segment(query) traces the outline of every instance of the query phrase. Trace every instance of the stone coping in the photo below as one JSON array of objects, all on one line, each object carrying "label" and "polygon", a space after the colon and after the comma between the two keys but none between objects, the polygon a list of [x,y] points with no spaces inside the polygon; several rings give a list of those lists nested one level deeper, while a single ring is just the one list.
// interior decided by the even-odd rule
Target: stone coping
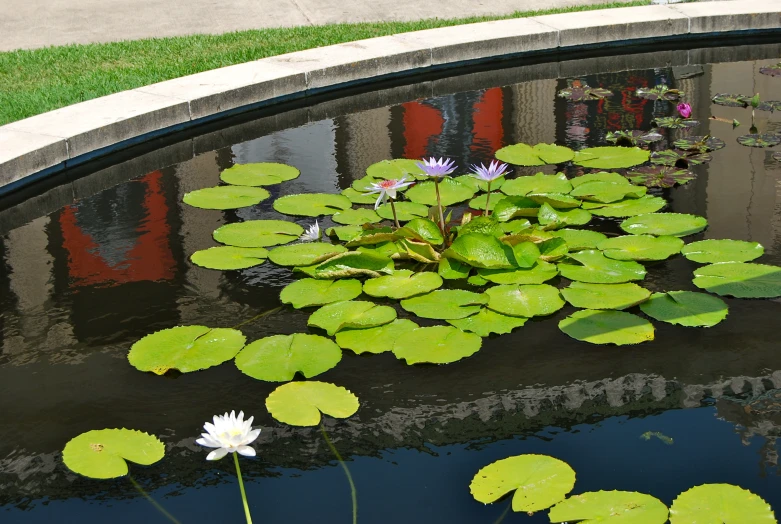
[{"label": "stone coping", "polygon": [[727,1],[618,8],[495,21],[405,33],[296,52],[195,74],[79,103],[0,127],[0,193],[7,193],[49,175],[148,140],[229,115],[348,86],[474,63],[588,48],[601,48],[627,44],[766,33],[781,31],[781,0],[754,0],[750,1]]}]

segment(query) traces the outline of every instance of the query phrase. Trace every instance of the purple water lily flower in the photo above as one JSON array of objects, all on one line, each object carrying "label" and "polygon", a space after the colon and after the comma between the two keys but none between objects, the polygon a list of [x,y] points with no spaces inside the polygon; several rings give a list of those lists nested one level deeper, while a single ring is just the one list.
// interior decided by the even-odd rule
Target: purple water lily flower
[{"label": "purple water lily flower", "polygon": [[456,169],[455,162],[450,159],[441,158],[438,160],[433,157],[428,159],[424,159],[416,165],[424,171],[425,175],[439,178],[450,174]]},{"label": "purple water lily flower", "polygon": [[683,103],[678,104],[677,109],[682,118],[688,118],[690,117],[692,113],[692,109],[690,105],[690,104],[682,102]]},{"label": "purple water lily flower", "polygon": [[490,182],[510,172],[506,163],[500,163],[493,159],[487,168],[482,162],[479,167],[475,165],[471,166],[474,172],[473,174],[478,178],[486,182]]}]

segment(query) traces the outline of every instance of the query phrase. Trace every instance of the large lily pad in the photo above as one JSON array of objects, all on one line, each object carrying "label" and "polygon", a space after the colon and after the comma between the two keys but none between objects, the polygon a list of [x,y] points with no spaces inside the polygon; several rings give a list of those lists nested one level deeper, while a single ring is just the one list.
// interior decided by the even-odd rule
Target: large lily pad
[{"label": "large lily pad", "polygon": [[667,201],[661,197],[647,195],[640,198],[629,198],[608,204],[594,203],[584,203],[584,209],[588,209],[593,215],[605,217],[627,217],[654,213],[667,205]]},{"label": "large lily pad", "polygon": [[384,276],[367,280],[363,286],[364,292],[368,295],[375,297],[386,297],[396,299],[402,299],[432,291],[440,287],[444,281],[437,273],[429,272],[414,273],[409,270],[396,270],[392,275]]},{"label": "large lily pad", "polygon": [[372,224],[380,222],[381,218],[376,212],[370,209],[359,208],[357,209],[348,209],[336,212],[332,217],[333,222],[345,225],[359,225],[367,223]]},{"label": "large lily pad", "polygon": [[219,270],[234,270],[243,269],[256,266],[262,264],[269,255],[269,251],[264,248],[251,248],[228,246],[219,246],[197,251],[191,257],[191,261],[195,264],[205,268]]},{"label": "large lily pad", "polygon": [[341,192],[341,195],[346,197],[354,204],[374,205],[377,199],[377,193],[373,194],[361,191],[358,191],[351,187],[349,187]]},{"label": "large lily pad", "polygon": [[605,146],[601,147],[587,148],[576,152],[573,163],[584,167],[602,169],[630,168],[645,162],[649,159],[649,152],[638,148],[614,146]]},{"label": "large lily pad", "polygon": [[680,252],[685,243],[680,238],[672,236],[628,235],[606,239],[597,246],[606,257],[618,260],[653,261],[664,260]]},{"label": "large lily pad", "polygon": [[516,165],[527,166],[539,166],[551,164],[559,164],[572,160],[574,153],[571,149],[553,144],[546,144],[542,143],[532,146],[522,143],[510,145],[497,150],[495,154],[496,158],[504,162]]},{"label": "large lily pad", "polygon": [[724,148],[726,145],[723,140],[709,136],[688,136],[677,140],[673,144],[675,148],[685,151],[694,151],[702,153],[706,153]]},{"label": "large lily pad", "polygon": [[490,195],[490,200],[487,194],[481,194],[475,197],[469,201],[468,206],[469,208],[479,210],[486,210],[486,204],[488,201],[488,209],[492,212],[499,200],[501,200],[505,195],[499,192],[493,191]]},{"label": "large lily pad", "polygon": [[608,180],[595,180],[577,185],[570,194],[571,196],[581,198],[579,199],[603,203],[610,203],[619,201],[625,198],[639,198],[645,195],[648,190],[644,187],[639,187],[631,183],[624,177],[616,173],[601,173],[605,175],[617,175],[619,178]]},{"label": "large lily pad", "polygon": [[393,322],[372,328],[360,329],[345,329],[336,333],[336,342],[342,349],[349,349],[358,354],[368,353],[377,354],[393,350],[394,344],[397,338],[403,334],[418,328],[419,326],[411,320],[405,319],[396,319]]},{"label": "large lily pad", "polygon": [[[470,187],[464,184],[458,182],[450,178],[445,177],[439,183],[439,188],[441,200],[441,205],[446,207],[469,200],[477,193]],[[427,181],[416,184],[408,189],[405,195],[412,202],[429,206],[433,206],[437,205],[437,200],[434,181]]]},{"label": "large lily pad", "polygon": [[568,194],[572,189],[572,185],[564,173],[559,173],[552,175],[547,175],[543,173],[538,173],[532,176],[521,176],[508,181],[501,187],[501,191],[507,195],[514,196],[525,196],[531,193],[551,193]]},{"label": "large lily pad", "polygon": [[402,300],[400,307],[420,317],[425,318],[444,320],[464,318],[478,312],[484,304],[488,303],[488,297],[482,294],[464,290],[438,290],[422,295]]},{"label": "large lily pad", "polygon": [[670,508],[670,524],[681,524],[720,523],[727,524],[777,524],[771,507],[763,499],[751,492],[734,485],[724,484],[705,484],[690,489],[678,495]]},{"label": "large lily pad", "polygon": [[498,238],[504,236],[504,230],[501,224],[491,217],[479,216],[473,218],[458,228],[458,235],[464,235],[471,232],[480,233],[490,235]]},{"label": "large lily pad", "polygon": [[655,151],[650,157],[651,164],[670,166],[688,170],[691,166],[704,164],[710,162],[713,157],[707,153],[679,151],[675,150],[666,150],[662,151]]},{"label": "large lily pad", "polygon": [[367,176],[377,179],[400,179],[406,177],[409,179],[413,178],[418,179],[424,177],[424,172],[419,166],[420,160],[410,159],[395,159],[391,160],[383,160],[369,166],[366,170]]},{"label": "large lily pad", "polygon": [[223,171],[220,176],[221,180],[229,184],[243,186],[264,186],[277,184],[297,178],[301,172],[295,167],[279,163],[264,162],[265,163],[237,164]]},{"label": "large lily pad", "polygon": [[270,251],[268,255],[270,261],[278,265],[287,266],[307,266],[319,263],[338,254],[348,251],[345,247],[339,244],[335,244],[316,242],[311,243],[302,243],[278,247]]},{"label": "large lily pad", "polygon": [[649,495],[636,492],[614,491],[598,491],[585,493],[573,496],[555,505],[549,512],[550,523],[575,522],[582,524],[663,524],[667,522],[669,512],[667,507],[659,500]]},{"label": "large lily pad", "polygon": [[561,238],[565,241],[570,252],[578,251],[586,249],[596,249],[598,244],[607,238],[606,235],[596,231],[575,229],[559,229],[550,233],[557,238]]},{"label": "large lily pad", "polygon": [[556,287],[545,284],[535,285],[501,285],[488,288],[485,293],[489,298],[487,307],[497,312],[511,316],[528,317],[550,315],[563,307],[565,303]]},{"label": "large lily pad", "polygon": [[696,175],[687,169],[683,169],[672,166],[657,165],[651,166],[643,166],[628,172],[627,175],[631,183],[651,187],[670,188],[678,184],[683,185],[694,179]]},{"label": "large lily pad", "polygon": [[658,236],[672,236],[681,237],[697,233],[705,229],[708,224],[706,219],[700,216],[677,213],[650,213],[634,216],[623,221],[620,225],[621,229],[628,233],[636,235],[647,234]]},{"label": "large lily pad", "polygon": [[636,262],[615,260],[605,257],[599,250],[586,250],[570,254],[569,258],[581,264],[561,263],[557,264],[559,271],[564,277],[574,281],[603,284],[618,283],[623,283],[635,280],[641,280],[645,277],[646,271],[642,265]]},{"label": "large lily pad", "polygon": [[352,202],[346,197],[342,195],[338,195],[321,193],[309,193],[307,194],[297,194],[281,197],[274,201],[273,206],[275,210],[281,213],[291,215],[315,217],[323,215],[332,215],[340,211],[346,210],[352,208]]},{"label": "large lily pad", "polygon": [[525,197],[541,205],[546,203],[558,209],[570,209],[580,207],[581,201],[571,196],[558,193],[531,193]]},{"label": "large lily pad", "polygon": [[[453,178],[457,181],[472,188],[476,192],[480,191],[487,192],[488,190],[488,182],[481,179],[473,175],[464,175]],[[507,180],[502,176],[490,182],[491,191],[500,189]]]},{"label": "large lily pad", "polygon": [[331,369],[340,362],[342,355],[340,347],[328,338],[316,335],[296,333],[291,335],[275,335],[257,340],[247,345],[235,358],[236,367],[245,374],[258,380],[273,382],[292,381],[299,372],[306,378],[311,378]]},{"label": "large lily pad", "polygon": [[161,376],[172,369],[187,373],[215,366],[233,358],[244,346],[246,338],[239,330],[226,328],[211,328],[194,324],[193,326],[179,326],[155,332],[144,337],[132,345],[128,357],[129,363],[135,368],[146,372],[150,371]]},{"label": "large lily pad", "polygon": [[514,490],[512,506],[514,511],[530,513],[546,509],[563,500],[574,487],[575,479],[575,472],[567,463],[549,456],[533,454],[525,454],[499,460],[480,469],[470,482],[470,492],[477,501],[486,504],[495,502]]},{"label": "large lily pad", "polygon": [[357,276],[379,277],[385,274],[392,274],[395,266],[393,260],[388,257],[378,253],[366,252],[357,251],[359,252],[347,252],[339,254],[319,264],[314,270],[314,274],[315,278],[328,279],[346,278]]},{"label": "large lily pad", "polygon": [[392,307],[377,305],[371,302],[363,301],[344,301],[326,305],[313,312],[308,321],[308,325],[324,329],[331,337],[341,330],[345,328],[369,328],[389,323],[396,319],[396,312]]},{"label": "large lily pad", "polygon": [[651,296],[651,292],[634,283],[612,284],[596,284],[577,282],[572,282],[569,287],[562,289],[561,293],[567,302],[578,308],[591,309],[607,309],[622,310],[633,306],[645,301]]},{"label": "large lily pad", "polygon": [[712,327],[726,318],[728,311],[727,304],[722,300],[709,294],[686,291],[672,291],[665,293],[654,293],[648,301],[640,304],[640,308],[645,314],[654,319],[672,324],[690,327]]},{"label": "large lily pad", "polygon": [[561,238],[553,238],[546,240],[539,244],[540,258],[542,261],[549,262],[553,262],[562,258],[568,254],[569,250],[565,240]]},{"label": "large lily pad", "polygon": [[472,332],[482,337],[488,337],[491,333],[502,334],[510,333],[512,330],[524,325],[528,319],[523,317],[515,317],[502,314],[483,307],[477,314],[461,319],[448,320],[447,322],[452,325],[463,331]]},{"label": "large lily pad", "polygon": [[334,281],[307,278],[295,281],[284,288],[280,294],[280,301],[291,304],[297,309],[314,306],[320,306],[334,302],[352,300],[362,293],[362,283],[355,279],[346,279]]},{"label": "large lily pad", "polygon": [[397,231],[399,236],[421,242],[425,242],[434,245],[440,245],[444,242],[444,238],[437,224],[428,218],[414,218],[403,227]]},{"label": "large lily pad", "polygon": [[273,418],[283,423],[295,426],[315,426],[319,424],[321,419],[321,413],[337,418],[347,418],[356,413],[359,407],[359,399],[348,390],[330,383],[314,381],[287,382],[276,388],[267,398],[265,403],[267,409]]},{"label": "large lily pad", "polygon": [[274,246],[291,242],[298,239],[304,230],[301,226],[295,223],[279,220],[252,220],[224,225],[213,232],[213,238],[219,242],[231,246],[252,248]]},{"label": "large lily pad", "polygon": [[559,275],[557,265],[540,260],[535,263],[531,268],[507,269],[478,269],[478,274],[486,280],[499,284],[541,284]]},{"label": "large lily pad", "polygon": [[443,279],[450,280],[466,279],[473,267],[453,259],[442,257],[439,262],[437,272]]},{"label": "large lily pad", "polygon": [[185,194],[183,198],[183,202],[194,207],[205,209],[223,210],[240,208],[255,205],[268,198],[270,194],[267,190],[257,187],[235,186],[220,186],[196,190]]},{"label": "large lily pad", "polygon": [[711,239],[691,243],[684,246],[681,252],[687,259],[700,263],[739,262],[746,262],[756,259],[764,254],[764,249],[762,245],[757,242],[751,242],[725,239],[723,240],[718,240]]},{"label": "large lily pad", "polygon": [[163,458],[165,450],[164,444],[156,437],[143,432],[124,428],[122,429],[108,429],[87,431],[70,440],[65,446],[63,453],[63,461],[70,470],[86,477],[97,479],[117,478],[128,474],[128,468],[127,461],[143,465],[152,465]]},{"label": "large lily pad", "polygon": [[557,228],[574,225],[585,225],[591,220],[592,216],[590,212],[583,209],[577,208],[565,211],[558,210],[545,202],[540,208],[538,214],[538,220],[541,225]]},{"label": "large lily pad", "polygon": [[694,285],[709,292],[724,296],[733,296],[739,298],[773,298],[781,296],[781,267],[759,264],[739,262],[726,262],[704,266],[694,271],[695,277],[693,281]]},{"label": "large lily pad", "polygon": [[620,311],[586,309],[577,311],[559,322],[559,329],[566,334],[574,339],[594,344],[605,344],[628,345],[654,340],[654,328],[650,322],[636,315]]},{"label": "large lily pad", "polygon": [[401,334],[394,343],[393,353],[397,358],[405,360],[408,365],[423,363],[445,364],[454,362],[470,356],[477,352],[481,348],[482,342],[481,337],[473,333],[467,333],[450,326],[435,326],[415,329]]},{"label": "large lily pad", "polygon": [[456,259],[460,262],[479,268],[510,268],[514,266],[514,256],[511,248],[499,241],[496,237],[480,233],[468,233],[464,235],[459,235],[450,247],[444,252],[443,256]]},{"label": "large lily pad", "polygon": [[494,207],[492,217],[501,222],[506,222],[516,217],[536,217],[539,211],[540,204],[524,196],[509,196],[500,199]]},{"label": "large lily pad", "polygon": [[[427,218],[430,209],[425,205],[412,202],[395,202],[394,205],[396,212],[396,216],[399,221],[404,222],[412,220],[416,218]],[[393,211],[390,204],[383,204],[377,208],[376,212],[382,219],[393,220]]]},{"label": "large lily pad", "polygon": [[769,133],[763,134],[749,134],[740,136],[735,140],[743,146],[761,148],[772,147],[781,144],[781,136]]}]

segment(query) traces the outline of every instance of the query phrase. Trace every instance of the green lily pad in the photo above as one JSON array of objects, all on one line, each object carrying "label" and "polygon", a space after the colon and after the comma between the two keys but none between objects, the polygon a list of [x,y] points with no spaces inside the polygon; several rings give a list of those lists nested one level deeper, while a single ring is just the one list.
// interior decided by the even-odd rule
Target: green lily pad
[{"label": "green lily pad", "polygon": [[400,304],[402,308],[420,317],[425,318],[444,320],[464,318],[478,312],[485,303],[489,302],[486,295],[469,291],[455,289],[449,290],[438,290],[422,295],[402,300]]},{"label": "green lily pad", "polygon": [[534,285],[500,285],[489,288],[484,292],[489,298],[487,307],[497,312],[512,316],[528,317],[549,315],[561,309],[565,304],[557,288],[546,284],[538,284]]},{"label": "green lily pad", "polygon": [[372,227],[374,228],[362,230],[360,234],[349,241],[346,245],[348,247],[355,247],[365,245],[369,245],[378,244],[397,240],[402,237],[390,227]]},{"label": "green lily pad", "polygon": [[523,317],[515,317],[502,314],[483,307],[477,314],[461,319],[447,320],[448,323],[463,331],[472,332],[481,337],[487,337],[492,333],[501,334],[505,334],[509,333],[513,330],[524,325],[528,319]]},{"label": "green lily pad", "polygon": [[370,209],[359,208],[357,209],[349,209],[335,213],[332,217],[333,222],[345,225],[360,225],[366,223],[374,224],[380,222],[381,219],[377,213]]},{"label": "green lily pad", "polygon": [[284,288],[280,294],[280,302],[291,304],[297,309],[314,306],[320,306],[334,302],[351,300],[359,296],[362,292],[362,285],[360,281],[353,279],[348,279],[333,281],[307,278],[295,281]]},{"label": "green lily pad", "polygon": [[443,364],[452,363],[472,355],[481,349],[482,341],[479,335],[464,332],[451,326],[435,326],[419,328],[402,334],[394,342],[393,353],[397,358],[405,360],[408,365],[423,363]]},{"label": "green lily pad", "polygon": [[648,234],[658,236],[672,236],[681,237],[697,233],[703,230],[707,227],[708,223],[706,219],[702,217],[694,215],[677,213],[650,213],[634,216],[625,220],[620,224],[620,228],[626,232],[633,235]]},{"label": "green lily pad", "polygon": [[594,344],[632,345],[654,340],[654,327],[650,322],[636,315],[620,311],[604,310],[594,310],[586,309],[577,311],[559,322],[559,329],[566,334],[574,339]]},{"label": "green lily pad", "polygon": [[341,330],[345,328],[369,328],[389,323],[396,319],[396,312],[392,307],[377,305],[371,302],[363,301],[344,301],[326,305],[313,312],[308,321],[308,325],[324,329],[331,337]]},{"label": "green lily pad", "polygon": [[685,243],[680,238],[672,236],[626,235],[603,240],[597,247],[606,257],[617,260],[652,261],[664,260],[680,252]]},{"label": "green lily pad", "polygon": [[538,173],[532,176],[520,176],[514,179],[508,181],[501,187],[501,192],[507,195],[514,196],[525,196],[531,193],[551,193],[568,194],[572,189],[572,185],[564,173],[558,173],[554,175],[547,175],[543,173]]},{"label": "green lily pad", "polygon": [[488,281],[477,275],[468,276],[467,283],[473,286],[477,286],[479,287],[484,286],[488,284]]},{"label": "green lily pad", "polygon": [[281,213],[290,215],[316,217],[323,215],[332,215],[340,211],[346,210],[352,208],[352,202],[346,197],[342,195],[338,195],[321,193],[309,193],[307,194],[297,194],[281,197],[274,201],[273,206],[275,210]]},{"label": "green lily pad", "polygon": [[[530,268],[535,265],[541,254],[540,249],[535,243],[526,241],[519,243],[512,247],[513,252],[515,259],[516,265],[521,268]],[[566,247],[565,249],[565,255],[566,253]]]},{"label": "green lily pad", "polygon": [[[412,202],[395,202],[394,205],[398,220],[402,222],[409,221],[418,218],[427,218],[430,209],[425,205]],[[382,219],[393,220],[393,213],[390,204],[383,204],[377,208],[376,212]]]},{"label": "green lily pad", "polygon": [[[600,173],[600,175],[610,175],[610,178],[605,180],[596,179],[578,184],[569,195],[585,200],[603,203],[610,203],[619,201],[625,198],[640,198],[646,194],[647,188],[634,185],[621,175],[616,173]],[[581,178],[589,177],[589,175],[585,175]]]},{"label": "green lily pad", "polygon": [[735,262],[746,262],[756,259],[764,254],[764,249],[762,245],[756,242],[751,242],[725,239],[723,240],[705,240],[691,243],[684,246],[681,252],[686,258],[695,262],[702,263]]},{"label": "green lily pad", "polygon": [[531,268],[513,269],[478,269],[478,274],[486,280],[499,284],[541,284],[559,275],[557,265],[539,260]]},{"label": "green lily pad", "polygon": [[[486,208],[487,194],[480,194],[474,198],[469,201],[468,206],[469,208],[479,210],[485,210]],[[505,195],[499,192],[492,192],[490,198],[488,200],[489,210],[492,212],[496,205]]]},{"label": "green lily pad", "polygon": [[569,148],[552,144],[546,144],[542,143],[532,146],[522,143],[504,147],[496,151],[495,157],[504,162],[511,164],[525,166],[538,166],[563,163],[572,160],[575,153]]},{"label": "green lily pad", "polygon": [[248,221],[224,225],[213,232],[213,238],[219,242],[231,246],[252,248],[273,246],[288,243],[298,239],[305,230],[296,223],[278,220],[251,220]]},{"label": "green lily pad", "polygon": [[517,217],[536,217],[539,211],[540,204],[524,196],[508,196],[499,200],[493,210],[492,217],[501,222],[506,222]]},{"label": "green lily pad", "polygon": [[761,148],[772,147],[781,144],[781,136],[769,133],[763,134],[749,134],[740,136],[735,140],[743,146]]},{"label": "green lily pad", "polygon": [[219,365],[233,358],[244,346],[246,338],[239,330],[226,328],[211,328],[204,326],[195,325],[191,326],[179,326],[155,332],[144,337],[132,345],[127,357],[130,364],[138,370],[162,375],[172,369],[185,373],[196,371]]},{"label": "green lily pad", "polygon": [[493,236],[498,238],[505,235],[501,224],[491,217],[478,216],[472,218],[470,221],[458,228],[458,234],[463,235],[474,232]]},{"label": "green lily pad", "polygon": [[473,267],[453,259],[442,257],[439,262],[437,272],[443,279],[450,280],[466,279]]},{"label": "green lily pad", "polygon": [[649,152],[635,147],[604,146],[602,147],[587,148],[576,152],[573,161],[574,164],[589,168],[606,169],[626,168],[633,167],[649,160]]},{"label": "green lily pad", "polygon": [[518,219],[507,222],[503,222],[499,224],[499,225],[505,233],[510,234],[517,233],[523,230],[530,228],[531,224],[529,220],[525,219]]},{"label": "green lily pad", "polygon": [[567,463],[549,456],[533,454],[525,454],[499,460],[480,469],[473,478],[470,484],[470,491],[475,500],[487,504],[495,502],[515,489],[512,504],[513,511],[531,513],[546,509],[563,500],[574,487],[575,479],[575,472]]},{"label": "green lily pad", "polygon": [[704,484],[690,489],[678,495],[670,508],[670,524],[692,524],[707,523],[740,524],[748,523],[755,524],[777,524],[771,507],[762,498],[737,486],[726,484]]},{"label": "green lily pad", "polygon": [[633,130],[620,130],[622,131],[608,132],[606,137],[606,141],[616,145],[624,147],[645,146],[663,139],[662,135],[654,130],[649,131]]},{"label": "green lily pad", "polygon": [[326,260],[338,254],[348,251],[343,245],[318,242],[302,243],[277,247],[269,251],[268,257],[270,261],[278,265],[285,266],[309,266]]},{"label": "green lily pad", "polygon": [[339,241],[348,242],[360,235],[363,231],[362,227],[358,225],[347,225],[343,226],[338,226],[332,227],[326,230],[326,234],[330,237],[336,237]]},{"label": "green lily pad", "polygon": [[700,267],[694,271],[695,277],[693,281],[694,285],[709,292],[724,296],[733,296],[739,298],[773,298],[781,296],[781,267],[759,264],[739,262],[724,262]]},{"label": "green lily pad", "polygon": [[614,491],[598,491],[585,493],[573,496],[555,505],[549,512],[550,523],[575,522],[586,524],[663,524],[667,522],[669,512],[667,507],[659,500],[649,495],[636,492]]},{"label": "green lily pad", "polygon": [[140,431],[124,429],[108,429],[87,431],[70,440],[65,446],[63,453],[63,462],[72,471],[83,476],[96,479],[104,479],[115,478],[127,475],[129,471],[127,461],[147,466],[156,463],[164,457],[165,445],[156,437]]},{"label": "green lily pad", "polygon": [[383,160],[370,165],[366,170],[367,176],[377,179],[385,179],[389,180],[407,177],[409,179],[419,179],[424,177],[425,173],[419,166],[420,160],[410,159],[395,159],[391,160]]},{"label": "green lily pad", "polygon": [[553,262],[558,260],[567,255],[569,251],[567,244],[562,238],[553,238],[546,240],[539,244],[540,256],[540,260],[547,262]]},{"label": "green lily pad", "polygon": [[269,255],[269,251],[261,247],[255,248],[251,248],[228,246],[219,246],[197,251],[191,255],[191,261],[198,266],[210,269],[221,270],[234,270],[243,269],[256,266],[262,264]]},{"label": "green lily pad", "polygon": [[408,239],[404,239],[397,242],[398,245],[403,247],[409,257],[410,258],[416,261],[426,263],[436,263],[440,260],[440,255],[430,244],[423,242],[416,242]]},{"label": "green lily pad", "polygon": [[297,333],[291,335],[275,335],[257,340],[244,347],[235,358],[235,364],[242,373],[256,379],[271,382],[283,382],[293,380],[298,372],[308,379],[331,369],[341,361],[342,355],[340,347],[328,338],[316,335]]},{"label": "green lily pad", "polygon": [[378,253],[352,251],[338,254],[317,265],[314,271],[314,277],[321,279],[333,279],[344,278],[362,275],[372,278],[381,276],[384,274],[392,274],[395,266],[393,260]]},{"label": "green lily pad", "polygon": [[376,354],[393,350],[394,344],[397,338],[403,334],[418,328],[419,326],[411,320],[405,319],[396,319],[393,322],[372,328],[360,329],[345,329],[336,333],[336,342],[342,349],[349,349],[353,351],[357,354],[369,353]]},{"label": "green lily pad", "polygon": [[[365,193],[373,189],[372,184],[379,182],[379,179],[369,176],[365,176],[361,178],[353,181],[350,187],[360,193]],[[374,199],[376,202],[377,195],[376,193]]]},{"label": "green lily pad", "polygon": [[706,153],[724,148],[726,144],[723,140],[709,136],[688,136],[677,140],[673,144],[675,148],[685,151],[694,151],[702,153]]},{"label": "green lily pad", "polygon": [[438,274],[431,272],[414,273],[409,270],[397,270],[391,275],[381,277],[367,280],[363,286],[364,292],[368,295],[375,297],[386,297],[396,299],[402,299],[432,291],[438,288],[443,284],[443,280]]},{"label": "green lily pad", "polygon": [[588,209],[593,215],[605,217],[627,217],[654,213],[667,205],[667,201],[661,197],[647,195],[640,198],[630,198],[608,204],[584,203],[584,209]]},{"label": "green lily pad", "polygon": [[223,210],[240,208],[255,205],[268,198],[270,194],[267,190],[257,187],[235,186],[217,186],[196,190],[185,194],[183,198],[183,202],[194,207],[205,209]]},{"label": "green lily pad", "polygon": [[[656,100],[660,99],[670,101],[674,101],[679,99],[686,94],[684,91],[679,89],[669,88],[667,85],[661,84],[651,88],[646,88],[642,87],[637,89],[635,93],[638,97],[652,100]],[[580,519],[571,519],[575,521]]]},{"label": "green lily pad", "polygon": [[695,127],[699,125],[699,121],[693,119],[677,117],[659,117],[652,120],[651,124],[658,127],[672,129],[679,129]]},{"label": "green lily pad", "polygon": [[671,166],[659,165],[654,165],[650,166],[643,166],[628,172],[627,176],[632,183],[648,187],[653,187],[670,188],[676,185],[683,185],[696,178],[694,174],[687,169],[683,169]]},{"label": "green lily pad", "polygon": [[360,405],[357,397],[348,390],[330,383],[315,381],[288,382],[279,386],[268,396],[265,403],[267,409],[271,416],[280,422],[294,426],[315,426],[319,424],[321,419],[321,413],[336,418],[347,418],[356,413]]},{"label": "green lily pad", "polygon": [[450,247],[444,251],[443,256],[456,259],[460,262],[479,268],[510,268],[514,266],[514,256],[511,248],[501,242],[494,236],[478,233],[469,233],[464,235],[459,235]]},{"label": "green lily pad", "polygon": [[220,176],[221,180],[229,184],[241,186],[263,186],[279,184],[296,178],[300,175],[300,171],[294,167],[285,164],[265,162],[266,163],[236,164],[222,172]]},{"label": "green lily pad", "polygon": [[377,199],[378,194],[373,194],[365,192],[359,191],[351,187],[341,191],[341,195],[349,199],[353,204],[374,205]]},{"label": "green lily pad", "polygon": [[644,302],[651,296],[651,292],[634,283],[612,284],[595,284],[579,282],[572,282],[569,287],[562,289],[561,293],[567,302],[578,308],[591,309],[601,309],[622,310]]},{"label": "green lily pad", "polygon": [[585,225],[591,220],[592,216],[590,212],[583,209],[578,208],[565,211],[560,211],[555,209],[545,202],[539,209],[538,220],[541,225],[550,226],[557,228],[573,225]]},{"label": "green lily pad", "polygon": [[[374,245],[374,247],[360,246],[357,248],[357,252],[368,253],[388,259],[389,258],[394,260],[404,258],[406,254],[403,246],[401,246],[401,241],[395,242],[384,242]],[[383,272],[390,274],[390,270],[395,269],[390,266],[386,260],[385,263],[388,267],[382,267]]]},{"label": "green lily pad", "polygon": [[574,229],[562,229],[549,232],[557,238],[561,238],[565,241],[570,252],[578,251],[586,249],[596,249],[598,244],[608,237],[601,233],[595,231]]},{"label": "green lily pad", "polygon": [[719,323],[727,316],[728,310],[727,304],[721,299],[707,294],[687,291],[673,291],[665,293],[654,293],[648,301],[639,305],[644,314],[654,319],[672,324],[690,327],[711,327]]},{"label": "green lily pad", "polygon": [[[476,192],[470,187],[464,184],[458,182],[450,178],[444,177],[439,184],[439,188],[442,206],[446,207],[466,201],[472,198]],[[431,206],[437,205],[437,200],[434,181],[427,181],[416,184],[408,189],[405,195],[410,201],[420,204]]]},{"label": "green lily pad", "polygon": [[[480,191],[487,192],[488,190],[488,182],[478,178],[473,175],[464,175],[453,178],[457,181],[472,188],[476,192]],[[503,176],[491,181],[490,187],[492,191],[500,189],[507,180]]]},{"label": "green lily pad", "polygon": [[589,283],[606,284],[612,284],[623,283],[635,280],[641,280],[645,277],[646,271],[642,265],[636,262],[615,260],[605,257],[599,250],[586,250],[570,254],[569,258],[581,264],[559,263],[558,268],[562,276],[571,280]]},{"label": "green lily pad", "polygon": [[440,245],[444,242],[444,238],[437,224],[428,218],[414,218],[397,231],[400,236],[417,241],[424,242],[434,245]]},{"label": "green lily pad", "polygon": [[581,201],[568,195],[553,193],[531,193],[525,197],[541,205],[546,203],[558,209],[569,209],[581,207]]}]

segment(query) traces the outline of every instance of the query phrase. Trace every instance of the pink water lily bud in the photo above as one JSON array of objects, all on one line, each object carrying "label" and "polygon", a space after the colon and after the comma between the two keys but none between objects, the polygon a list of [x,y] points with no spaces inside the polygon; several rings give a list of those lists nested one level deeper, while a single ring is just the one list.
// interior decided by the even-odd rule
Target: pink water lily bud
[{"label": "pink water lily bud", "polygon": [[681,117],[685,118],[689,118],[692,114],[692,110],[691,106],[687,103],[681,102],[683,103],[678,104],[677,109]]}]

